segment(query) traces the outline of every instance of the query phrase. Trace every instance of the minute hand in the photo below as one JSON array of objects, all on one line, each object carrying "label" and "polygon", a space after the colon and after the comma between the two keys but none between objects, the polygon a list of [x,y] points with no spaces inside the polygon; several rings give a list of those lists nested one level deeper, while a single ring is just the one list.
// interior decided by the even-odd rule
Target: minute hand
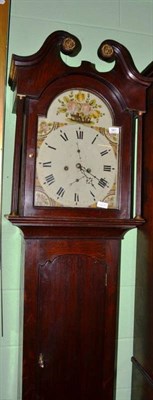
[{"label": "minute hand", "polygon": [[103,188],[107,186],[107,187],[109,186],[108,183],[105,178],[101,178],[99,179],[96,175],[92,174],[91,169],[89,168],[85,168],[85,167],[81,165],[80,168],[81,170],[86,172],[90,175],[97,180],[98,180],[98,184]]},{"label": "minute hand", "polygon": [[89,177],[88,176],[87,174],[89,173],[88,169],[84,167],[79,163],[77,163],[76,166],[80,171],[86,179],[86,183],[89,183],[90,184],[96,189],[92,181],[93,181],[93,178]]}]

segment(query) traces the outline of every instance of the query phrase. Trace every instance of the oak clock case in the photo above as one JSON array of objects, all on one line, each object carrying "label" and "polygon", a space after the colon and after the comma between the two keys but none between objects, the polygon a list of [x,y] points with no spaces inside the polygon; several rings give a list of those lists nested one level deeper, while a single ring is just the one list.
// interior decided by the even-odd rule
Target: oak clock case
[{"label": "oak clock case", "polygon": [[[63,62],[59,53],[75,57],[81,47],[79,40],[68,32],[58,31],[50,35],[38,52],[28,57],[12,56],[9,83],[12,90],[16,92],[15,110],[17,115],[11,213],[8,218],[12,223],[20,228],[23,233],[25,241],[23,351],[22,392],[22,400],[48,400],[52,399],[73,400],[113,400],[115,376],[115,351],[118,287],[121,239],[127,231],[144,223],[141,213],[141,167],[142,145],[142,120],[146,105],[146,91],[150,84],[150,80],[141,76],[137,71],[128,50],[116,42],[107,40],[100,45],[98,52],[100,59],[110,62],[115,61],[115,67],[107,73],[97,72],[93,64],[83,61],[80,67],[70,67]],[[133,190],[134,176],[137,176],[135,194]]]}]

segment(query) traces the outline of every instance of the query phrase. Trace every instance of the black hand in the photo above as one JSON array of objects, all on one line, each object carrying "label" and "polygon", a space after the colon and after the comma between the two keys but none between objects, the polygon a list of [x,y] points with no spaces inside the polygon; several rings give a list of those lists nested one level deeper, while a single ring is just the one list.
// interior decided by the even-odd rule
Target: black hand
[{"label": "black hand", "polygon": [[93,178],[89,178],[87,174],[86,173],[86,172],[89,173],[88,169],[87,169],[84,167],[79,163],[77,163],[76,166],[80,171],[83,175],[85,178],[86,176],[86,183],[91,184],[91,186],[95,188],[96,190],[96,188],[93,183]]},{"label": "black hand", "polygon": [[77,148],[77,153],[79,154],[79,158],[81,162],[82,161],[81,154],[80,155],[81,151],[79,147],[78,142],[76,142]]},{"label": "black hand", "polygon": [[79,182],[81,179],[85,178],[85,174],[84,176],[79,177],[81,178],[76,178],[74,181],[69,184],[71,186],[75,183]]},{"label": "black hand", "polygon": [[[99,182],[99,178],[98,178],[94,175],[91,173],[91,169],[90,168],[86,168],[80,164],[78,162],[77,166],[78,164],[77,168],[79,168],[81,172],[83,172],[85,175],[85,171],[86,172],[94,178],[98,180]],[[86,177],[88,177],[87,174]]]}]

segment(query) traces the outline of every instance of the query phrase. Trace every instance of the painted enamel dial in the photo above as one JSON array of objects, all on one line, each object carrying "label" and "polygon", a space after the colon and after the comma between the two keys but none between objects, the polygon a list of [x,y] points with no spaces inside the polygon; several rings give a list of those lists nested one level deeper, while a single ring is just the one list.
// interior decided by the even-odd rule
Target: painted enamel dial
[{"label": "painted enamel dial", "polygon": [[39,191],[36,191],[35,198],[35,205],[46,206],[83,207],[98,207],[99,205],[105,208],[118,208],[117,192],[118,158],[114,150],[113,140],[112,143],[106,135],[89,126],[76,123],[78,124],[68,124],[58,128],[48,134],[41,145],[37,157],[36,170],[39,183]]}]

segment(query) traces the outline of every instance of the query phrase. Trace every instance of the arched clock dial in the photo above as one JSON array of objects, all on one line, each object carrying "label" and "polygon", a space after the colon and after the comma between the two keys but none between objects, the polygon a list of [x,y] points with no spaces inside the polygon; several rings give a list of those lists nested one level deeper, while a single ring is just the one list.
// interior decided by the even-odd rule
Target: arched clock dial
[{"label": "arched clock dial", "polygon": [[[118,164],[117,155],[114,151],[113,144],[102,134],[96,129],[80,124],[70,124],[49,133],[39,149],[36,166],[38,179],[42,189],[49,199],[53,200],[57,206],[74,207],[95,207],[99,204],[103,207],[108,207],[107,197],[113,189],[114,204],[113,205],[116,209],[117,188],[116,175],[117,177]],[[37,204],[35,199],[35,206]]]}]

